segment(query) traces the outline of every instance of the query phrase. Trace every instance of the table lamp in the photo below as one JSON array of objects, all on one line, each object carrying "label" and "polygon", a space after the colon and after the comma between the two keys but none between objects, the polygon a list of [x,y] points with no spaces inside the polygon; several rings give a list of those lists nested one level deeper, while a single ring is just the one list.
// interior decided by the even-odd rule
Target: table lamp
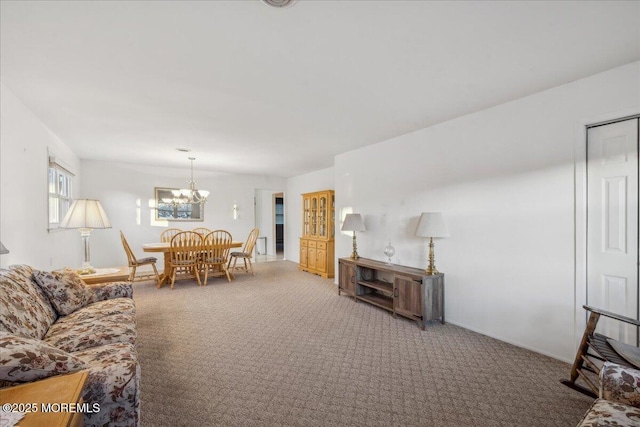
[{"label": "table lamp", "polygon": [[352,259],[358,259],[359,257],[357,252],[356,235],[356,231],[366,231],[364,223],[362,218],[359,213],[353,213],[351,214],[347,214],[343,223],[341,230],[344,231],[353,231],[353,248],[352,253],[350,257]]},{"label": "table lamp", "polygon": [[9,251],[0,240],[0,255],[9,253]]},{"label": "table lamp", "polygon": [[438,274],[434,260],[434,247],[433,238],[441,238],[450,236],[446,223],[442,214],[434,212],[422,212],[416,232],[416,236],[429,238],[429,244],[428,265],[425,271],[426,275],[433,275]]},{"label": "table lamp", "polygon": [[95,272],[95,269],[91,266],[90,259],[89,237],[92,229],[98,229],[111,228],[111,225],[102,206],[98,200],[84,199],[78,199],[73,202],[69,210],[59,225],[59,228],[78,229],[83,240],[84,251],[84,255],[82,267],[80,274],[90,274]]}]

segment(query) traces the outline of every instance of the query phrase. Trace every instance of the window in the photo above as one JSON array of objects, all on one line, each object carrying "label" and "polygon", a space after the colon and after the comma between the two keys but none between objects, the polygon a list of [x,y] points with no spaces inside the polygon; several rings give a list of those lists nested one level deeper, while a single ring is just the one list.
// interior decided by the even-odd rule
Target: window
[{"label": "window", "polygon": [[50,231],[58,228],[60,222],[64,217],[69,209],[73,199],[73,179],[74,175],[66,169],[57,163],[54,157],[50,155],[49,159],[48,178],[48,227]]}]

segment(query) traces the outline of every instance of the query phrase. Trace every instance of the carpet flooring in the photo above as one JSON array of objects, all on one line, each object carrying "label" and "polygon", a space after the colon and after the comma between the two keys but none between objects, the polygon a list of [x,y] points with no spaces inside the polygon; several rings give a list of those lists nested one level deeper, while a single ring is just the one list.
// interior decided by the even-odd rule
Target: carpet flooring
[{"label": "carpet flooring", "polygon": [[570,365],[450,324],[432,324],[423,332],[414,322],[393,316],[381,309],[338,295],[333,281],[300,271],[289,260],[255,264],[256,276],[239,273],[231,284],[222,278],[210,279],[207,287],[200,287],[193,281],[178,282],[173,291],[166,286],[157,290],[152,282],[134,283],[138,331],[137,346],[142,372],[141,395],[142,426],[571,426],[575,426],[593,401],[589,398],[560,384],[559,380],[567,377]]}]

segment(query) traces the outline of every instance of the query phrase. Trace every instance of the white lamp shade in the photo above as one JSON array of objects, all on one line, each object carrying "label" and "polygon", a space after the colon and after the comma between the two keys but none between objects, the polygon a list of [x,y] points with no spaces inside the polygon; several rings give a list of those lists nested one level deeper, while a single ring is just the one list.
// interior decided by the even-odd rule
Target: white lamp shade
[{"label": "white lamp shade", "polygon": [[347,214],[343,223],[341,230],[344,231],[366,231],[366,229],[362,218],[360,214],[356,213]]},{"label": "white lamp shade", "polygon": [[69,210],[61,222],[59,228],[81,229],[96,229],[111,228],[111,225],[102,206],[98,200],[82,199],[74,201]]},{"label": "white lamp shade", "polygon": [[442,214],[443,213],[429,212],[425,212],[421,214],[419,223],[416,232],[416,236],[422,237],[439,238],[448,237],[450,236],[447,225]]},{"label": "white lamp shade", "polygon": [[1,241],[0,242],[0,254],[5,254],[9,253],[9,250],[5,247]]}]

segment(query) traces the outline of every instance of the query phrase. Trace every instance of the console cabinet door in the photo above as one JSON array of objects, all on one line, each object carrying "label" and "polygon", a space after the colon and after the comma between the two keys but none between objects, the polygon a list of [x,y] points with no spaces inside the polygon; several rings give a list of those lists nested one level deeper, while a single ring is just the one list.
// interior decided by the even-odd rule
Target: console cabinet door
[{"label": "console cabinet door", "polygon": [[317,268],[317,249],[314,247],[309,247],[308,249],[307,264],[309,269],[316,270]]},{"label": "console cabinet door", "polygon": [[339,290],[351,296],[355,296],[356,286],[356,268],[354,265],[343,263],[339,263]]},{"label": "console cabinet door", "polygon": [[308,250],[307,241],[305,240],[301,240],[300,245],[300,258],[299,263],[301,267],[307,267],[308,265]]},{"label": "console cabinet door", "polygon": [[423,299],[423,290],[422,283],[414,280],[409,277],[396,274],[394,280],[394,311],[404,316],[415,318],[421,318],[423,311],[422,303]]}]

